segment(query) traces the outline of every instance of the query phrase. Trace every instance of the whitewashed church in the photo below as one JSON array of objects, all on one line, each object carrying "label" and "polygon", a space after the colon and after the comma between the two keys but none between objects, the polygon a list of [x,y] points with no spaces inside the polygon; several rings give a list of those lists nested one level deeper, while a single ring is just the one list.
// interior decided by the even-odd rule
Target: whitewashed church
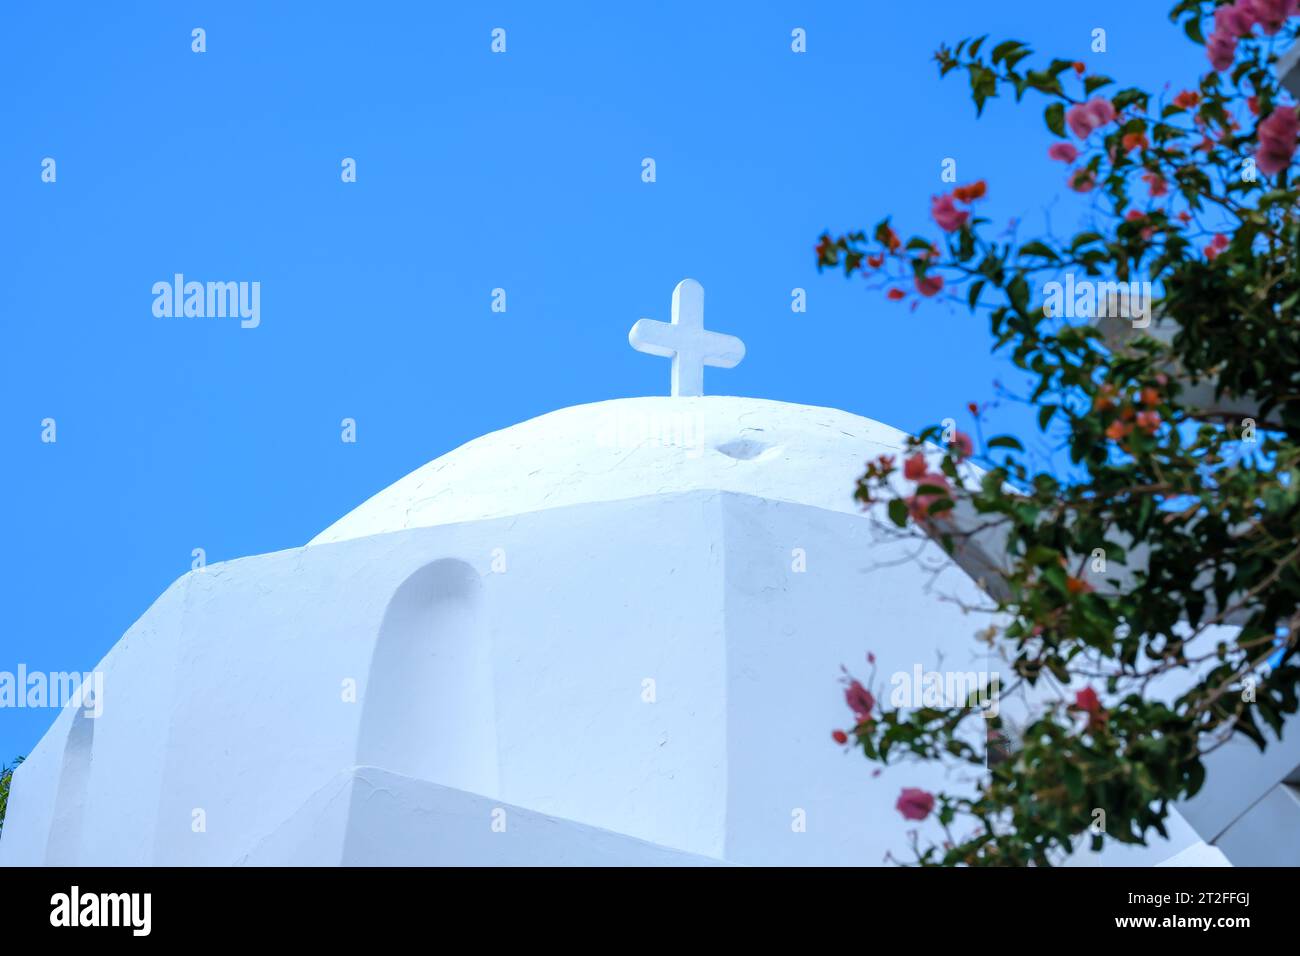
[{"label": "whitewashed church", "polygon": [[[858,508],[851,494],[866,459],[900,452],[906,435],[891,427],[838,410],[747,398],[703,396],[703,366],[733,367],[745,354],[740,340],[704,330],[701,286],[687,279],[674,292],[672,323],[640,320],[629,335],[634,348],[672,359],[672,395],[569,407],[476,439],[401,478],[301,546],[190,571],[168,588],[104,658],[100,717],[69,707],[15,775],[0,863],[102,865],[876,865],[905,849],[908,824],[894,809],[901,787],[953,788],[937,767],[904,765],[873,776],[873,765],[832,742],[830,732],[851,722],[839,684],[842,665],[861,673],[869,649],[883,674],[936,664],[980,670],[975,621],[936,594],[937,545],[918,560]],[[1076,854],[1081,864],[1226,863],[1216,836],[1175,817],[1168,841],[1147,848]],[[955,566],[938,579],[950,595],[975,597],[975,585]]]}]

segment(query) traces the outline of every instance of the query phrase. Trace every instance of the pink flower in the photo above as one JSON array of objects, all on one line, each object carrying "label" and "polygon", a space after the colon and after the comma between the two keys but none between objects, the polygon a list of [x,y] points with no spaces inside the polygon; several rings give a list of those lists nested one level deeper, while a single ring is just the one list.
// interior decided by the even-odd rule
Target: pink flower
[{"label": "pink flower", "polygon": [[1081,168],[1073,171],[1067,181],[1070,188],[1077,192],[1087,192],[1091,190],[1095,187],[1095,176],[1093,172],[1086,168]]},{"label": "pink flower", "polygon": [[961,431],[956,431],[951,446],[958,458],[969,458],[973,453],[973,443],[970,437]]},{"label": "pink flower", "polygon": [[1161,423],[1161,417],[1158,412],[1151,410],[1144,410],[1137,413],[1136,420],[1137,426],[1150,434],[1155,432],[1159,427]]},{"label": "pink flower", "polygon": [[918,486],[929,486],[941,489],[940,493],[927,492],[923,494],[915,494],[904,499],[910,514],[914,520],[921,521],[930,518],[930,506],[940,500],[951,496],[951,488],[946,478],[943,474],[935,472],[929,472],[916,479]]},{"label": "pink flower", "polygon": [[1145,133],[1141,132],[1125,134],[1122,138],[1121,144],[1122,148],[1125,153],[1130,152],[1135,149],[1147,149],[1151,146]]},{"label": "pink flower", "polygon": [[1168,192],[1167,184],[1163,177],[1158,173],[1152,172],[1143,173],[1142,180],[1148,184],[1151,197],[1156,198],[1166,195]]},{"label": "pink flower", "polygon": [[934,795],[919,788],[903,788],[896,804],[896,808],[906,820],[923,821],[933,810],[935,803]]},{"label": "pink flower", "polygon": [[927,297],[931,297],[939,293],[942,289],[944,285],[944,281],[943,276],[916,276],[915,283],[916,288],[921,295]]},{"label": "pink flower", "polygon": [[1237,38],[1226,31],[1216,31],[1207,39],[1206,48],[1208,59],[1215,70],[1221,72],[1230,68],[1235,60],[1237,44]]},{"label": "pink flower", "polygon": [[1297,135],[1300,131],[1300,122],[1293,107],[1278,107],[1257,126],[1259,144],[1256,154],[1257,168],[1268,176],[1281,172],[1289,166],[1296,149]]},{"label": "pink flower", "polygon": [[929,486],[941,488],[946,493],[951,490],[946,477],[942,474],[937,472],[928,472],[917,481],[919,485]]},{"label": "pink flower", "polygon": [[956,209],[952,196],[946,195],[932,198],[931,214],[936,223],[946,232],[951,232],[962,228],[969,219],[969,212]]},{"label": "pink flower", "polygon": [[1289,17],[1300,11],[1300,0],[1237,0],[1232,9],[1247,8],[1249,16],[1260,24],[1261,28],[1266,35],[1274,35],[1282,28]]},{"label": "pink flower", "polygon": [[1086,102],[1074,105],[1065,114],[1066,122],[1074,136],[1085,140],[1093,131],[1110,123],[1115,119],[1116,113],[1110,101],[1103,97],[1096,97]]},{"label": "pink flower", "polygon": [[1088,714],[1087,726],[1089,730],[1097,730],[1104,726],[1107,716],[1095,691],[1089,686],[1076,693],[1075,707]]},{"label": "pink flower", "polygon": [[1234,4],[1218,7],[1214,13],[1215,31],[1235,38],[1248,36],[1258,16],[1256,9],[1259,0],[1238,0]]},{"label": "pink flower", "polygon": [[1079,154],[1078,150],[1073,144],[1066,142],[1059,142],[1050,146],[1048,150],[1048,155],[1050,159],[1070,163],[1074,162],[1077,158]]},{"label": "pink flower", "polygon": [[[1129,209],[1125,216],[1126,221],[1137,223],[1142,223],[1146,221],[1146,214],[1136,209]],[[1152,226],[1145,226],[1140,229],[1140,235],[1143,240],[1149,240],[1153,235],[1156,229]]]},{"label": "pink flower", "polygon": [[914,481],[918,480],[926,473],[927,469],[926,461],[924,455],[917,453],[907,458],[904,463],[904,475],[906,479]]},{"label": "pink flower", "polygon": [[874,707],[874,696],[858,680],[852,680],[846,689],[845,694],[846,702],[859,721],[869,717]]}]

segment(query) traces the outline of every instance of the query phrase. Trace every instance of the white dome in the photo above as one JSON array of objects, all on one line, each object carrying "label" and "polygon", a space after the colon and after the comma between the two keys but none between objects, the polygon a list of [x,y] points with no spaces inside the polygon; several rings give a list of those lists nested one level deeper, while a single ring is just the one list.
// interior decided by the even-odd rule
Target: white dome
[{"label": "white dome", "polygon": [[311,546],[409,529],[492,518],[559,507],[705,489],[732,492],[815,506],[837,512],[858,513],[852,492],[868,458],[897,451],[907,436],[895,428],[839,410],[751,398],[708,396],[632,398],[568,407],[477,438],[419,468],[383,490],[312,539]]}]

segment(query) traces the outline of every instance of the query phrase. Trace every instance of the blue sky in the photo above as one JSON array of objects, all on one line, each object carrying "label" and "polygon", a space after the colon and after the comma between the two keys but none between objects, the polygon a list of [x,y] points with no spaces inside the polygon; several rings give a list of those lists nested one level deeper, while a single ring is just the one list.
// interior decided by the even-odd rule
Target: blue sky
[{"label": "blue sky", "polygon": [[[1168,3],[935,0],[924,4],[677,3],[623,4],[310,4],[221,3],[7,4],[0,14],[0,264],[0,492],[6,506],[0,670],[89,670],[203,547],[210,562],[298,546],[391,481],[476,436],[567,405],[668,391],[668,362],[630,350],[626,331],[641,316],[667,320],[673,284],[690,275],[706,287],[706,325],[744,338],[749,355],[736,370],[708,372],[705,391],[838,407],[914,431],[992,396],[992,379],[1017,380],[990,352],[984,320],[931,303],[913,314],[838,276],[817,274],[811,249],[820,231],[866,227],[892,212],[902,231],[924,226],[944,157],[957,159],[959,181],[986,178],[992,217],[1071,228],[1087,213],[1046,155],[1040,110],[996,100],[977,121],[962,76],[939,80],[931,56],[938,43],[988,31],[1156,89],[1202,71],[1204,55],[1165,20]],[[151,286],[180,272],[194,280],[261,282],[261,326],[242,330],[234,320],[153,317]],[[54,710],[0,710],[0,760],[29,751],[55,717]],[[1020,407],[996,409],[993,428],[1028,434],[1032,418]],[[1093,27],[1107,29],[1107,53],[1088,51]],[[507,30],[507,53],[490,53],[492,28]],[[807,54],[790,51],[792,28],[807,30]],[[807,289],[807,313],[790,311],[792,288]],[[356,159],[358,182],[340,182],[342,158]],[[40,181],[42,158],[57,160],[57,183]],[[491,289],[506,289],[508,312],[491,312]],[[356,444],[340,441],[342,418],[357,420]],[[191,52],[192,28],[207,30],[207,53]],[[41,443],[42,419],[57,420],[57,443]],[[657,183],[641,182],[642,158],[656,159]]]}]

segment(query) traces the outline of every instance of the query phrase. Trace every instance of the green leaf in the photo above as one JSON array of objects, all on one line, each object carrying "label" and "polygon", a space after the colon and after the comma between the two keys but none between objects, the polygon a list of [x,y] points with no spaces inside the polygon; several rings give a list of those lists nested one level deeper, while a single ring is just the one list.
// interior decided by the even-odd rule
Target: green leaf
[{"label": "green leaf", "polygon": [[1026,74],[1026,81],[1031,88],[1047,94],[1063,95],[1063,91],[1059,78],[1044,71],[1031,71]]},{"label": "green leaf", "polygon": [[992,438],[986,443],[990,449],[994,448],[1003,447],[1023,452],[1023,446],[1018,440],[1011,436],[1007,435],[1000,435]]},{"label": "green leaf", "polygon": [[960,233],[960,237],[958,241],[958,260],[962,262],[967,262],[975,255],[975,237],[973,228],[963,228]]},{"label": "green leaf", "polygon": [[1021,41],[1013,40],[1006,40],[994,47],[991,54],[991,62],[996,65],[1004,59],[1008,54],[1012,53],[1024,45]]},{"label": "green leaf", "polygon": [[1020,254],[1037,256],[1055,261],[1059,260],[1058,254],[1043,242],[1039,240],[1034,240],[1025,244],[1020,247]]},{"label": "green leaf", "polygon": [[906,527],[908,516],[908,510],[905,502],[901,499],[896,498],[891,500],[888,505],[888,513],[891,520],[899,527]]},{"label": "green leaf", "polygon": [[1076,763],[1068,762],[1063,766],[1063,777],[1069,796],[1074,800],[1082,799],[1084,792],[1084,785],[1082,772]]},{"label": "green leaf", "polygon": [[1113,106],[1116,111],[1120,111],[1130,105],[1137,104],[1141,105],[1146,103],[1148,99],[1148,94],[1141,90],[1136,88],[1128,88],[1115,95],[1111,100]]},{"label": "green leaf", "polygon": [[1064,105],[1058,101],[1048,106],[1044,113],[1045,122],[1049,130],[1058,136],[1064,138],[1065,136],[1064,117]]},{"label": "green leaf", "polygon": [[1024,314],[1028,313],[1030,292],[1027,282],[1023,273],[1019,273],[1006,287],[1006,291],[1011,304],[1019,313]]},{"label": "green leaf", "polygon": [[1060,556],[1059,550],[1042,545],[1038,545],[1029,549],[1024,559],[1027,564],[1038,566],[1059,566]]},{"label": "green leaf", "polygon": [[1030,48],[1025,47],[1007,54],[1004,61],[1005,68],[1009,71],[1013,69],[1018,62],[1031,54]]},{"label": "green leaf", "polygon": [[974,62],[968,67],[972,94],[977,108],[977,115],[982,115],[982,110],[987,99],[996,96],[997,80],[996,74],[991,70]]},{"label": "green leaf", "polygon": [[1256,724],[1252,710],[1248,707],[1242,710],[1232,728],[1255,743],[1261,752],[1265,751],[1267,744],[1266,740]]},{"label": "green leaf", "polygon": [[891,232],[891,217],[886,217],[875,226],[874,233],[875,240],[887,246]]}]

